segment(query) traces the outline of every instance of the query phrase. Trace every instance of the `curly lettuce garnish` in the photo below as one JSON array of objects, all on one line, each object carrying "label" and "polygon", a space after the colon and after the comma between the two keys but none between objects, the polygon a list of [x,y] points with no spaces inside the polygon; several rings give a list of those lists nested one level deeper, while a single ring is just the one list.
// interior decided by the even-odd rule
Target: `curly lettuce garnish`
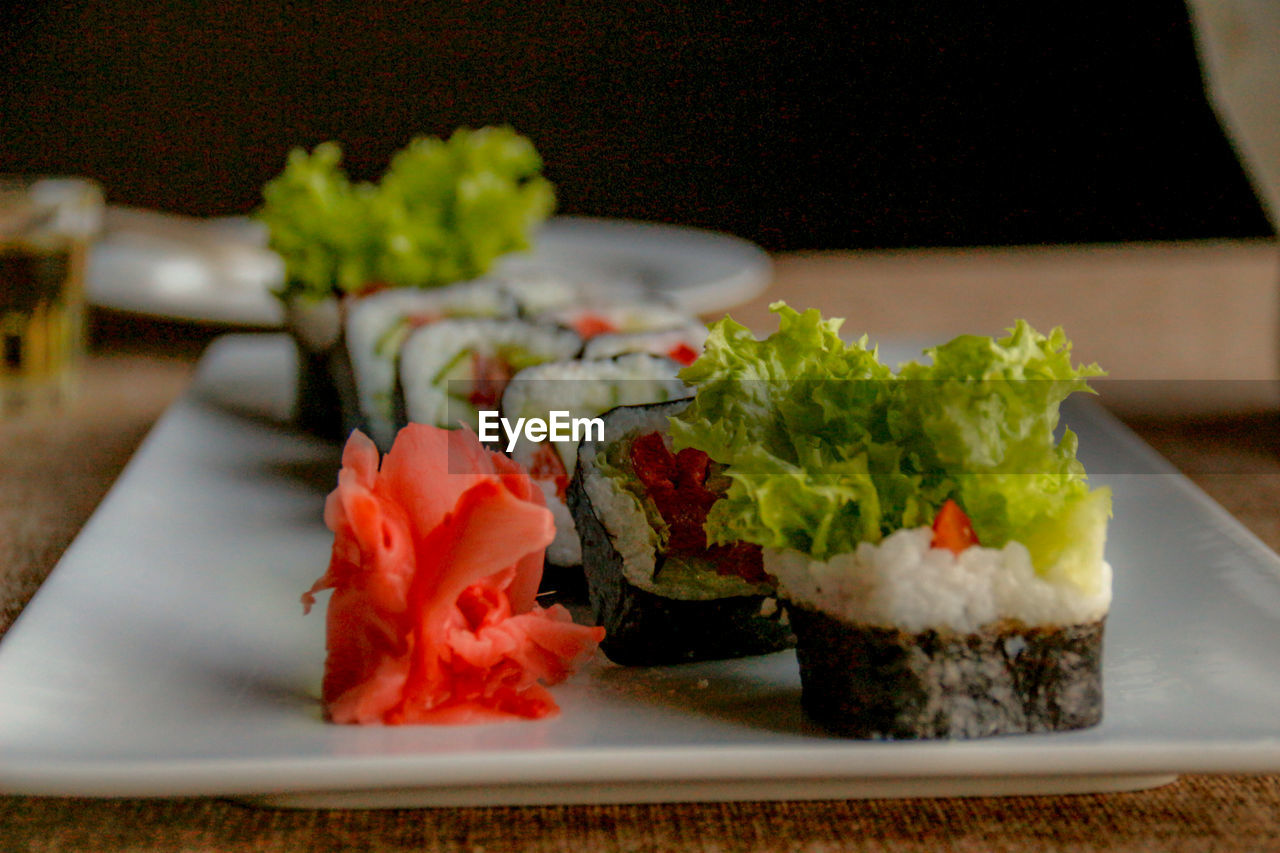
[{"label": "curly lettuce garnish", "polygon": [[[894,520],[885,516],[884,495],[906,494],[914,484],[902,482],[898,451],[888,434],[885,416],[892,373],[863,339],[847,345],[838,336],[841,320],[823,320],[815,309],[799,313],[781,303],[772,306],[780,321],[779,331],[760,342],[747,329],[727,317],[712,326],[702,357],[680,372],[681,379],[698,390],[694,402],[670,423],[676,448],[695,447],[725,465],[731,484],[725,497],[712,506],[706,526],[713,542],[729,542],[741,539],[770,548],[792,548],[820,558],[852,549],[859,540],[877,541]],[[915,504],[903,498],[898,514]]]},{"label": "curly lettuce garnish", "polygon": [[927,351],[932,365],[908,364],[902,368],[895,432],[914,464],[923,470],[943,472],[954,483],[952,496],[965,508],[982,543],[997,547],[1012,539],[1030,546],[1034,565],[1043,570],[1060,561],[1071,543],[1085,537],[1085,516],[1104,522],[1110,513],[1109,491],[1089,492],[1083,466],[1076,457],[1077,438],[1068,428],[1056,439],[1060,403],[1073,393],[1090,391],[1086,379],[1104,373],[1095,365],[1072,367],[1070,343],[1060,328],[1045,337],[1020,320],[1004,339],[964,336]]},{"label": "curly lettuce garnish", "polygon": [[706,525],[711,542],[743,540],[771,548],[796,550],[820,561],[855,549],[859,541],[875,542],[896,529],[928,524],[946,500],[956,500],[968,514],[981,544],[996,548],[1013,539],[1027,545],[1039,572],[1058,571],[1086,586],[1096,572],[1111,503],[1108,489],[1090,490],[1069,429],[1056,436],[1061,401],[1074,392],[1089,391],[1086,378],[1103,374],[1096,365],[1072,366],[1069,342],[1059,328],[1044,336],[1020,320],[1004,339],[964,336],[925,352],[931,363],[909,363],[894,374],[863,339],[846,345],[838,336],[840,322],[775,303],[780,329],[762,342],[728,317],[713,326],[703,356],[679,375],[697,390],[695,400],[671,425],[676,447],[696,447],[725,465],[732,486],[712,509]]},{"label": "curly lettuce garnish", "polygon": [[379,184],[353,183],[340,168],[341,150],[336,142],[322,143],[309,153],[299,148],[289,154],[284,171],[265,185],[258,218],[268,226],[271,248],[284,258],[286,276],[281,298],[355,294],[383,287],[432,287],[484,274],[501,254],[530,248],[530,232],[551,214],[555,205],[554,187],[541,175],[542,161],[531,142],[507,127],[456,130],[447,141],[431,137],[416,138],[394,156]]}]

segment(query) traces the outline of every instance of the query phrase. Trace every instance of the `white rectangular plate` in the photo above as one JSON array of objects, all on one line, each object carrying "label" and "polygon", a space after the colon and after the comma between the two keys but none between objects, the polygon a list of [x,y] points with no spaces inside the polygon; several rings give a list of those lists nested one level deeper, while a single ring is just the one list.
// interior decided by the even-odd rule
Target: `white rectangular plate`
[{"label": "white rectangular plate", "polygon": [[1077,408],[1072,419],[1094,482],[1111,484],[1117,497],[1108,555],[1115,568],[1115,600],[1107,628],[1105,721],[1090,731],[961,742],[852,742],[827,736],[803,718],[793,654],[654,669],[626,669],[598,660],[553,692],[563,710],[554,720],[462,727],[345,727],[323,723],[317,697],[323,662],[323,614],[303,615],[298,596],[326,567],[331,539],[320,520],[324,496],[335,481],[339,448],[300,436],[285,425],[291,395],[292,351],[284,336],[234,336],[214,344],[194,385],[152,432],[102,505],[0,646],[0,792],[104,796],[216,795],[275,805],[330,806],[468,805],[1051,793],[1132,789],[1161,784],[1181,772],[1280,772],[1280,559],[1098,407]]}]

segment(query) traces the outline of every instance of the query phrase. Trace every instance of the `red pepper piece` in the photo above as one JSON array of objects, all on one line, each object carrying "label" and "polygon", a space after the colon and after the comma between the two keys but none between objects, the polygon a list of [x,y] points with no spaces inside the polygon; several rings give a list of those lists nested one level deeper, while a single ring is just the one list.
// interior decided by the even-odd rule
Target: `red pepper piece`
[{"label": "red pepper piece", "polygon": [[691,448],[685,448],[675,455],[676,483],[679,488],[692,489],[700,489],[704,486],[709,464],[709,457],[704,452]]},{"label": "red pepper piece", "polygon": [[718,573],[736,575],[751,583],[763,583],[770,579],[763,567],[762,550],[759,546],[745,542],[740,541],[729,544],[712,546],[707,549],[707,554],[716,564]]},{"label": "red pepper piece", "polygon": [[681,364],[686,366],[691,364],[698,359],[700,354],[696,349],[683,342],[678,344],[668,351],[667,356],[673,360]]},{"label": "red pepper piece", "polygon": [[930,547],[948,549],[957,555],[968,547],[980,544],[973,530],[970,519],[954,500],[948,499],[940,509],[932,525],[933,535]]},{"label": "red pepper piece", "polygon": [[391,286],[388,282],[380,280],[371,280],[364,283],[355,294],[360,297],[369,296],[391,288]]},{"label": "red pepper piece", "polygon": [[601,334],[617,331],[616,326],[606,318],[597,314],[587,312],[577,316],[572,324],[575,331],[585,340]]},{"label": "red pepper piece", "polygon": [[670,486],[676,475],[675,461],[660,434],[655,432],[641,436],[633,442],[630,452],[633,467],[642,484],[650,491],[663,486]]}]

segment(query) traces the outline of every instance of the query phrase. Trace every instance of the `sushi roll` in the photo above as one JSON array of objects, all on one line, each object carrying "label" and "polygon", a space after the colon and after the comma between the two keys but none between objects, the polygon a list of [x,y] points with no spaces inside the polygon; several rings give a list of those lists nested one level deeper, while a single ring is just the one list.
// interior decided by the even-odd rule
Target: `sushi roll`
[{"label": "sushi roll", "polygon": [[533,325],[520,320],[452,319],[435,322],[412,331],[401,349],[399,371],[405,419],[409,422],[452,428],[464,424],[477,430],[479,410],[497,411],[508,382],[520,371],[534,365],[571,358],[581,349],[581,339],[569,329]]},{"label": "sushi roll", "polygon": [[381,291],[352,301],[345,320],[345,339],[354,381],[363,430],[384,450],[389,449],[400,423],[396,413],[395,394],[397,369],[401,347],[413,330],[443,319],[465,317],[496,318],[513,317],[518,309],[514,299],[498,283],[488,280],[477,280],[429,290],[404,288]]},{"label": "sushi roll", "polygon": [[[550,419],[552,412],[563,411],[572,419],[593,419],[616,407],[685,398],[689,391],[677,377],[679,365],[665,358],[638,352],[604,360],[570,360],[543,364],[523,370],[512,378],[502,397],[501,414],[513,423],[520,418]],[[547,561],[553,565],[570,567],[582,564],[581,544],[567,505],[567,488],[576,468],[578,441],[532,441],[521,435],[512,446],[512,457],[526,467],[544,493],[555,518],[557,530],[555,541],[547,548]]]},{"label": "sushi roll", "polygon": [[701,353],[707,337],[707,329],[702,323],[689,322],[682,326],[670,329],[646,332],[622,332],[606,333],[590,338],[584,346],[583,359],[609,358],[631,352],[645,352],[666,357],[683,365],[691,364]]},{"label": "sushi roll", "polygon": [[576,470],[567,498],[581,540],[583,569],[595,621],[606,629],[602,649],[613,662],[632,665],[660,665],[761,654],[788,648],[795,640],[775,596],[773,580],[764,572],[761,547],[745,543],[709,545],[702,527],[707,511],[727,484],[714,461],[696,449],[672,453],[668,424],[671,416],[685,410],[688,400],[616,408],[604,416],[603,438],[580,443]]},{"label": "sushi roll", "polygon": [[780,330],[763,341],[727,318],[712,328],[704,356],[682,372],[696,396],[670,423],[675,450],[698,449],[722,463],[730,483],[703,525],[710,542],[747,541],[762,547],[762,569],[773,578],[796,634],[802,706],[810,717],[836,734],[865,739],[967,738],[1084,728],[1098,723],[1103,713],[1102,652],[1113,574],[1104,552],[1112,499],[1108,488],[1090,488],[1071,430],[1059,426],[1059,404],[1070,394],[1088,390],[1087,378],[1102,373],[1095,365],[1075,366],[1062,330],[1042,335],[1020,320],[1002,339],[963,335],[892,371],[863,340],[847,344],[838,334],[839,322],[777,304]]},{"label": "sushi roll", "polygon": [[[777,578],[797,634],[803,705],[809,716],[841,735],[873,739],[958,738],[1085,728],[1102,720],[1102,639],[1110,600],[1110,566],[1101,557],[1101,537],[1096,540],[1096,583],[1085,586],[1037,575],[1028,549],[1016,540],[996,549],[967,540],[955,549],[939,543],[941,512],[933,525],[898,530],[877,544],[861,543],[855,551],[817,562],[791,552],[766,551],[764,564]],[[1105,516],[1095,511],[1094,531],[1105,530]],[[963,512],[950,503],[952,515]]]}]

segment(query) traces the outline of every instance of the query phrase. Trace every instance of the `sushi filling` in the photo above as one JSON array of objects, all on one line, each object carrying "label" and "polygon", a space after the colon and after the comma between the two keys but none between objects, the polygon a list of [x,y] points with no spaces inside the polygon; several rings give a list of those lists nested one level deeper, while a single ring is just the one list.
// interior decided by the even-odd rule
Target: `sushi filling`
[{"label": "sushi filling", "polygon": [[446,386],[448,397],[468,404],[475,410],[497,410],[503,393],[513,376],[523,367],[538,363],[543,359],[519,347],[499,347],[496,351],[480,348],[460,351],[434,378],[434,384]]},{"label": "sushi filling", "polygon": [[686,342],[680,342],[673,345],[664,355],[682,365],[687,366],[695,362],[701,353]]},{"label": "sushi filling", "polygon": [[686,401],[620,407],[604,415],[605,438],[582,442],[567,500],[581,536],[584,574],[594,618],[607,629],[601,648],[615,664],[650,666],[768,654],[796,644],[786,614],[774,596],[773,583],[748,580],[763,576],[760,550],[749,545],[712,547],[700,529],[709,509],[717,505],[727,481],[716,463],[700,452],[672,453],[667,432],[670,415],[688,405]]},{"label": "sushi filling", "polygon": [[590,454],[592,463],[584,484],[595,511],[613,536],[627,581],[638,588],[671,599],[705,600],[735,596],[773,596],[775,583],[764,567],[763,549],[748,542],[709,544],[704,527],[706,517],[729,485],[719,465],[702,452],[689,449],[676,453],[670,449],[668,435],[643,422],[604,448]]},{"label": "sushi filling", "polygon": [[[744,542],[708,545],[704,525],[711,505],[721,498],[727,484],[713,472],[714,464],[704,452],[688,448],[673,454],[660,433],[652,432],[637,438],[631,445],[629,457],[638,479],[666,530],[665,557],[708,563],[720,575],[740,577],[749,583],[766,583],[769,579],[763,569],[762,548]],[[661,574],[662,566],[655,568],[655,579]]]},{"label": "sushi filling", "polygon": [[422,326],[407,337],[400,354],[400,387],[403,397],[403,418],[408,421],[452,428],[462,422],[476,430],[479,411],[500,409],[502,396],[515,376],[523,369],[570,356],[580,348],[581,340],[569,330],[536,327],[518,320],[448,319]]},{"label": "sushi filling", "polygon": [[549,312],[542,319],[569,327],[579,334],[585,341],[605,335],[666,331],[685,327],[689,321],[688,316],[663,302],[650,301],[592,307],[581,307]]},{"label": "sushi filling", "polygon": [[547,442],[541,442],[533,452],[528,468],[529,476],[546,492],[548,484],[561,504],[566,501],[570,478],[560,454],[555,449],[553,445]]},{"label": "sushi filling", "polygon": [[618,327],[607,318],[598,313],[588,311],[584,311],[573,317],[570,321],[571,327],[585,340],[604,334],[618,332]]}]

